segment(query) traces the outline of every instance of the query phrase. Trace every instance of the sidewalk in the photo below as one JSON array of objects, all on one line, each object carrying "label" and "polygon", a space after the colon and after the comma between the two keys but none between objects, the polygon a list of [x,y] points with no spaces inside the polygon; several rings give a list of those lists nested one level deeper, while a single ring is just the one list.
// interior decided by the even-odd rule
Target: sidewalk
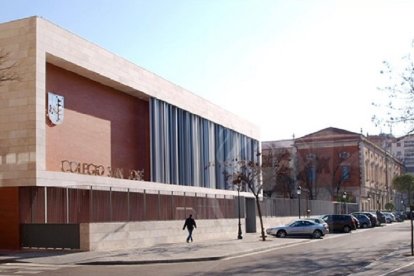
[{"label": "sidewalk", "polygon": [[56,250],[25,250],[12,252],[0,251],[0,263],[11,262],[24,262],[40,264],[68,265],[79,264],[99,265],[116,264],[139,264],[162,263],[182,262],[216,260],[233,257],[256,252],[261,252],[272,249],[284,247],[294,244],[310,242],[313,240],[305,239],[278,239],[271,236],[267,237],[266,241],[261,241],[260,236],[257,232],[253,234],[245,234],[242,240],[235,239],[231,240],[219,240],[188,243],[162,244],[145,248],[128,249],[112,251],[90,252],[79,252]]}]

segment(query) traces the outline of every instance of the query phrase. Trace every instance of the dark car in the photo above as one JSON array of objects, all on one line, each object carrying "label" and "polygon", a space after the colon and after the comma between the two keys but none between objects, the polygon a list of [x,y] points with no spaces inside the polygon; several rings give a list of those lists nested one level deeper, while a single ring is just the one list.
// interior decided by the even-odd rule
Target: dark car
[{"label": "dark car", "polygon": [[361,228],[365,228],[372,227],[372,223],[370,219],[367,215],[358,213],[353,213],[354,216],[358,219],[359,223],[359,227]]},{"label": "dark car", "polygon": [[358,214],[362,214],[367,216],[370,220],[371,221],[371,225],[372,227],[379,226],[380,224],[376,215],[371,213],[372,212],[355,212],[351,213],[354,215]]},{"label": "dark car", "polygon": [[380,223],[387,223],[385,215],[381,212],[380,211],[376,211],[376,213],[375,213]]},{"label": "dark car", "polygon": [[320,217],[328,224],[330,233],[331,232],[343,232],[348,233],[352,230],[356,230],[356,225],[354,220],[352,216],[350,215],[345,215],[347,214],[341,215],[333,214],[331,215],[324,215]]},{"label": "dark car", "polygon": [[400,212],[396,211],[395,213],[394,211],[394,215],[395,217],[397,222],[403,222],[405,219],[405,214],[404,212]]}]

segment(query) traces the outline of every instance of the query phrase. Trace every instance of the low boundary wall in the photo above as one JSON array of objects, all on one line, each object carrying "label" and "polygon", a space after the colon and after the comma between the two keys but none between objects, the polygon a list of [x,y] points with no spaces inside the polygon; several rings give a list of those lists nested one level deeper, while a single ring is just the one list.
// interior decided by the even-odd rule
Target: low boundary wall
[{"label": "low boundary wall", "polygon": [[[23,239],[22,247],[59,248],[67,248],[80,249],[86,251],[106,251],[120,249],[142,248],[157,245],[185,242],[188,232],[183,229],[184,220],[176,221],[128,222],[94,223],[68,224],[44,224],[22,225]],[[231,239],[237,239],[238,229],[238,219],[219,219],[215,220],[196,220],[197,226],[193,233],[195,242],[200,241]],[[263,224],[265,229],[274,226],[285,224],[297,218],[298,217],[263,217]],[[256,232],[259,238],[261,233],[260,220],[256,216]],[[245,220],[241,218],[242,235],[246,234]],[[56,234],[50,236],[51,231]]]},{"label": "low boundary wall", "polygon": [[[107,223],[84,223],[80,224],[80,244],[81,250],[92,251],[101,251],[118,249],[139,248],[151,246],[157,244],[185,242],[188,233],[186,229],[183,231],[184,220],[176,221],[131,222]],[[201,241],[223,239],[233,239],[237,238],[238,224],[238,219],[220,219],[216,220],[196,220],[197,227],[193,232],[194,241]],[[241,219],[242,229],[245,229],[244,219]]]},{"label": "low boundary wall", "polygon": [[[174,221],[135,222],[103,223],[82,223],[80,226],[80,244],[81,250],[92,251],[101,251],[118,249],[139,248],[146,247],[158,244],[184,242],[186,241],[187,234],[187,230],[181,230],[185,221]],[[196,220],[197,226],[193,233],[194,242],[223,239],[237,239],[238,229],[238,219],[221,219],[219,220]],[[264,218],[264,228],[288,223],[297,217],[275,217],[273,218]],[[259,219],[257,216],[257,233],[259,238],[261,232]],[[243,235],[245,232],[245,223],[243,218],[241,221]]]}]

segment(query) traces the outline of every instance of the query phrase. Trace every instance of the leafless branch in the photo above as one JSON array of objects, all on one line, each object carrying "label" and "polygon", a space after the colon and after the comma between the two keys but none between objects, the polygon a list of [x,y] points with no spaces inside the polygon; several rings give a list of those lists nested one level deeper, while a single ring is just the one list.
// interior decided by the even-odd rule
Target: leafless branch
[{"label": "leafless branch", "polygon": [[4,82],[11,81],[15,81],[19,79],[17,73],[13,70],[16,66],[16,62],[10,62],[9,59],[9,53],[7,53],[0,49],[0,85]]}]

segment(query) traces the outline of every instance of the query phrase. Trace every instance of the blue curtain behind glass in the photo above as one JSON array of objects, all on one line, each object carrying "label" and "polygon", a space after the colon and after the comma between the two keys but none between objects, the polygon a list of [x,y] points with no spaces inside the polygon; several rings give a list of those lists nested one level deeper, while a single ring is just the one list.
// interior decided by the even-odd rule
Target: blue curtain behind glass
[{"label": "blue curtain behind glass", "polygon": [[225,161],[240,160],[252,160],[257,161],[257,157],[259,142],[253,139],[181,109],[157,99],[151,99],[150,104],[151,159],[151,181],[162,183],[203,187],[221,189],[228,189],[223,173]]}]

